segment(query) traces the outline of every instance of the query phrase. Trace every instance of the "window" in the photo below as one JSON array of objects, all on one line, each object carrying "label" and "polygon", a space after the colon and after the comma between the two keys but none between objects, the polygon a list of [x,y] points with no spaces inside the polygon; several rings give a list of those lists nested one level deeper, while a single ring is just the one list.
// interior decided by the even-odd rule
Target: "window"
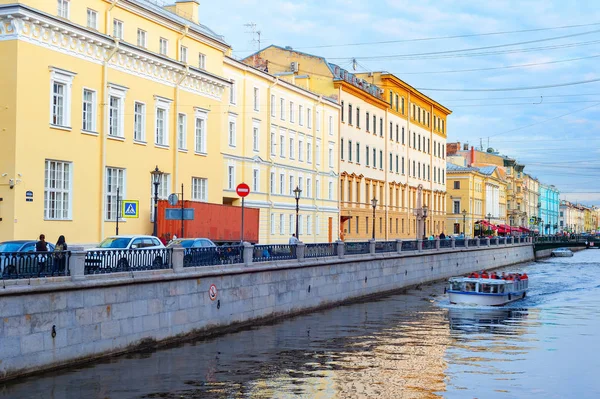
[{"label": "window", "polygon": [[359,164],[360,164],[360,143],[356,143],[356,163]]},{"label": "window", "polygon": [[187,47],[183,46],[180,46],[180,57],[179,61],[183,63],[187,63],[188,61],[188,51]]},{"label": "window", "polygon": [[259,140],[260,140],[259,133],[259,126],[258,126],[255,121],[253,128],[253,151],[259,151],[259,145],[260,147]]},{"label": "window", "polygon": [[421,164],[422,163],[418,162],[418,178],[421,179]]},{"label": "window", "polygon": [[352,142],[350,139],[348,142],[348,161],[351,162],[352,162]]},{"label": "window", "polygon": [[198,65],[200,69],[206,69],[206,55],[202,53],[199,53],[198,61]]},{"label": "window", "polygon": [[[167,199],[171,189],[171,178],[170,174],[165,173],[160,176],[158,188],[158,198],[163,200]],[[151,175],[150,184],[151,203],[153,203],[154,196],[155,190],[155,186]],[[154,208],[152,205],[151,210],[151,221],[154,221],[155,214],[154,213]]]},{"label": "window", "polygon": [[348,107],[348,122],[351,126],[352,124],[352,104],[349,104]]},{"label": "window", "polygon": [[180,114],[182,113],[178,114],[177,131],[177,137],[178,149],[184,150],[186,149],[187,133],[186,135],[187,118],[186,114]]},{"label": "window", "polygon": [[311,164],[312,162],[312,143],[308,142],[307,141],[306,147],[307,163]]},{"label": "window", "polygon": [[377,150],[374,148],[373,147],[372,153],[373,157],[372,155],[373,168],[376,168],[377,166]]},{"label": "window", "polygon": [[312,110],[309,108],[307,108],[307,128],[310,129],[312,128]]},{"label": "window", "polygon": [[460,206],[460,201],[458,200],[454,200],[453,203],[453,213],[455,214],[459,214],[461,213]]},{"label": "window", "polygon": [[391,121],[389,124],[389,140],[393,140],[393,124]]},{"label": "window", "polygon": [[259,111],[259,105],[260,99],[259,92],[259,88],[254,87],[253,90],[253,107],[254,111]]},{"label": "window", "polygon": [[165,57],[168,53],[168,40],[164,38],[160,38],[159,45],[159,51],[161,55],[165,55]]},{"label": "window", "polygon": [[284,121],[285,119],[285,99],[281,98],[280,99],[280,119]]},{"label": "window", "polygon": [[51,85],[52,89],[51,96],[51,118],[50,122],[52,125],[70,128],[70,109],[72,82],[75,74],[67,71],[51,68]]},{"label": "window", "polygon": [[329,135],[333,135],[333,117],[331,116],[329,116],[329,120],[328,127]]},{"label": "window", "polygon": [[320,142],[317,142],[315,148],[315,161],[316,165],[320,165],[321,163],[321,147],[319,143]]},{"label": "window", "polygon": [[146,48],[147,46],[147,32],[143,30],[139,29],[137,31],[137,45],[140,47]]},{"label": "window", "polygon": [[275,95],[271,95],[270,110],[271,108],[271,116],[274,117],[276,116],[276,110]]},{"label": "window", "polygon": [[330,146],[328,152],[329,167],[332,168],[334,167],[334,150],[332,146]]},{"label": "window", "polygon": [[124,25],[122,21],[115,19],[113,21],[113,35],[114,37],[122,40],[123,38],[123,31]]},{"label": "window", "polygon": [[396,163],[394,164],[396,165],[395,170],[396,173],[399,173],[399,156],[397,155],[396,154],[395,159]]},{"label": "window", "polygon": [[405,130],[403,126],[402,128],[402,143],[404,146],[405,142]]},{"label": "window", "polygon": [[418,138],[418,150],[421,151],[421,135],[419,135]]},{"label": "window", "polygon": [[373,115],[373,134],[375,135],[377,134],[377,130],[376,126],[377,122],[377,118],[376,115]]},{"label": "window", "polygon": [[72,178],[71,174],[72,166],[70,162],[46,160],[45,165],[45,179],[44,202],[44,218],[48,220],[67,220],[71,219],[71,210],[72,196],[71,191],[72,189],[71,184]]},{"label": "window", "polygon": [[453,186],[454,189],[460,189],[460,181],[454,181]]},{"label": "window", "polygon": [[368,132],[370,131],[370,113],[368,112],[366,112],[366,128],[365,126],[366,132]]},{"label": "window", "polygon": [[236,94],[237,90],[236,81],[232,79],[231,80],[230,95],[229,100],[230,104],[235,105],[236,103]]},{"label": "window", "polygon": [[207,154],[207,132],[206,134],[207,119],[208,115],[207,112],[197,111],[195,117],[195,152],[201,154]]},{"label": "window", "polygon": [[272,156],[275,156],[276,154],[276,136],[275,132],[271,132],[270,137],[270,152]]},{"label": "window", "polygon": [[292,124],[293,123],[295,122],[295,111],[294,106],[295,108],[294,102],[290,101],[289,106],[289,111],[290,115],[289,120]]},{"label": "window", "polygon": [[82,120],[82,128],[84,131],[95,132],[96,130],[96,92],[88,89],[84,89],[83,93]]},{"label": "window", "polygon": [[309,178],[307,178],[306,183],[306,197],[308,198],[312,198],[312,180]]},{"label": "window", "polygon": [[341,101],[341,110],[340,108],[341,114],[341,122],[344,122],[344,101]]},{"label": "window", "polygon": [[298,124],[302,126],[304,121],[303,118],[303,107],[304,106],[300,105],[298,107]]},{"label": "window", "polygon": [[356,109],[356,127],[359,128],[360,128],[360,109],[358,106]]},{"label": "window", "polygon": [[284,195],[285,191],[285,174],[281,173],[279,177],[280,177],[279,182],[279,194]]},{"label": "window", "polygon": [[270,175],[270,187],[269,185],[270,193],[275,195],[276,191],[275,172],[271,172]]},{"label": "window", "polygon": [[379,155],[379,167],[382,171],[383,169],[383,152],[381,149]]},{"label": "window", "polygon": [[230,147],[235,147],[236,145],[236,119],[234,116],[230,116],[229,119],[228,138],[228,142]]},{"label": "window", "polygon": [[295,216],[293,215],[289,215],[289,234],[295,234]]},{"label": "window", "polygon": [[294,184],[294,178],[293,176],[289,176],[289,196],[294,195],[293,191],[295,187]]},{"label": "window", "polygon": [[320,180],[318,179],[316,179],[315,184],[315,197],[316,199],[320,199],[321,197],[321,193]]},{"label": "window", "polygon": [[92,29],[97,29],[97,12],[91,9],[87,9],[87,27],[91,28]]},{"label": "window", "polygon": [[328,184],[328,198],[329,200],[333,200],[333,182],[330,181]]},{"label": "window", "polygon": [[391,153],[389,153],[389,171],[392,172],[393,170],[393,154]]},{"label": "window", "polygon": [[405,158],[403,157],[402,156],[401,172],[404,176],[405,172]]},{"label": "window", "polygon": [[119,192],[119,197],[124,199],[126,194],[124,190],[125,184],[125,169],[108,167],[106,169],[105,192],[105,219],[108,221],[113,221],[117,219],[117,189]]},{"label": "window", "polygon": [[230,190],[234,189],[235,179],[235,167],[230,165],[229,167],[228,165],[228,189]]},{"label": "window", "polygon": [[58,9],[58,16],[64,18],[69,18],[70,0],[59,0],[57,1]]},{"label": "window", "polygon": [[146,108],[145,104],[138,102],[134,102],[134,140],[142,142],[145,142],[145,122]]},{"label": "window", "polygon": [[370,162],[370,151],[369,146],[366,146],[366,166],[369,166]]},{"label": "window", "polygon": [[284,146],[285,141],[285,137],[282,133],[282,135],[280,135],[279,148],[280,146],[280,157],[284,158],[285,156],[285,144]]},{"label": "window", "polygon": [[380,122],[379,131],[380,137],[383,137],[384,131],[383,122],[383,118],[380,118]]},{"label": "window", "polygon": [[155,144],[162,146],[168,146],[169,142],[169,118],[168,118],[170,107],[171,101],[162,98],[156,97],[155,114],[156,114],[155,129],[156,134],[155,137]]},{"label": "window", "polygon": [[192,177],[192,201],[208,202],[207,190],[207,186],[208,182],[206,178]]}]

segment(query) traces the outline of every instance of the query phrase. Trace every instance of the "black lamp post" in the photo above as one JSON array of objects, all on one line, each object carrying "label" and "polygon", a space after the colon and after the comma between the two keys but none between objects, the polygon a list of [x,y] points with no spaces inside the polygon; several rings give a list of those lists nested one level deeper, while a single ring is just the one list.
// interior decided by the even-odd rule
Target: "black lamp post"
[{"label": "black lamp post", "polygon": [[301,190],[298,185],[293,191],[295,196],[296,204],[296,237],[299,241],[299,201],[302,190]]},{"label": "black lamp post", "polygon": [[489,231],[492,231],[491,224],[491,217],[492,217],[491,213],[488,213],[487,215],[488,223],[488,227]]},{"label": "black lamp post", "polygon": [[153,236],[157,236],[157,222],[158,194],[158,190],[163,172],[159,170],[157,165],[153,171],[151,171],[153,184],[154,184],[154,211]]},{"label": "black lamp post", "polygon": [[373,224],[372,239],[375,240],[375,228],[376,208],[378,200],[375,198],[374,197],[371,201],[371,204],[373,208]]},{"label": "black lamp post", "polygon": [[465,210],[462,211],[463,219],[463,233],[466,237],[466,219],[467,211]]},{"label": "black lamp post", "polygon": [[426,223],[426,219],[428,215],[428,208],[425,204],[422,208],[423,220],[423,239],[426,240],[427,238]]}]

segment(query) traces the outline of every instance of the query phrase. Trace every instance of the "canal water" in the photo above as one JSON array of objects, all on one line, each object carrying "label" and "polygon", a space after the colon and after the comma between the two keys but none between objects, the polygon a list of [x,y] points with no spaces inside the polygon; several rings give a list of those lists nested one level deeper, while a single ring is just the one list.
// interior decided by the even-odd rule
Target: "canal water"
[{"label": "canal water", "polygon": [[0,387],[0,397],[23,398],[393,398],[600,398],[600,250],[585,250],[570,258],[553,258],[539,262],[519,265],[502,270],[526,271],[530,278],[530,290],[526,299],[505,307],[489,309],[450,305],[440,282],[421,286],[406,293],[309,314],[218,337],[154,351],[135,354],[20,380]]}]

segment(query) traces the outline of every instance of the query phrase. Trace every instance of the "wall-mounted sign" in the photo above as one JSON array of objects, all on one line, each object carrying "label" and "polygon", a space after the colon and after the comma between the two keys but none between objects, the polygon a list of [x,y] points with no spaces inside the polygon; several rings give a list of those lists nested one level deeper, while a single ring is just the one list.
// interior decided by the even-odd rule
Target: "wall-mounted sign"
[{"label": "wall-mounted sign", "polygon": [[122,203],[122,216],[125,218],[139,218],[139,201],[135,200],[123,200]]},{"label": "wall-mounted sign", "polygon": [[26,202],[33,202],[34,196],[34,195],[33,191],[26,191]]}]

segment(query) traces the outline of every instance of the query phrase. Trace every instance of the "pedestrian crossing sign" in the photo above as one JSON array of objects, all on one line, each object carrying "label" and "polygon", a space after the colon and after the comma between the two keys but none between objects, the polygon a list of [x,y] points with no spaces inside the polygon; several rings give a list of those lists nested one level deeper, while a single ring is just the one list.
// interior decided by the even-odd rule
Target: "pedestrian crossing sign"
[{"label": "pedestrian crossing sign", "polygon": [[127,218],[139,218],[139,201],[135,200],[123,200],[122,203],[122,217]]}]

